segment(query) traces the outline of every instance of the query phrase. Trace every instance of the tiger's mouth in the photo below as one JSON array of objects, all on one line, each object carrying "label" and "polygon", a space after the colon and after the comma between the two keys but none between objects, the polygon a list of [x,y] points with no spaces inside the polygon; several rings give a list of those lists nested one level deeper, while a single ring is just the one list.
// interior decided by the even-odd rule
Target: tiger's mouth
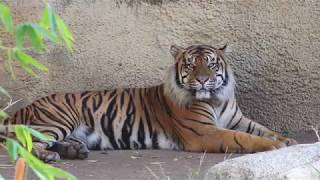
[{"label": "tiger's mouth", "polygon": [[197,101],[198,100],[207,100],[211,99],[223,89],[223,87],[212,88],[208,89],[209,88],[203,88],[203,87],[200,89],[191,89],[191,93]]},{"label": "tiger's mouth", "polygon": [[211,97],[211,92],[207,90],[203,89],[204,90],[199,90],[195,92],[195,98],[198,100],[204,100],[212,98]]},{"label": "tiger's mouth", "polygon": [[197,90],[195,89],[191,90],[191,94],[193,95],[195,99],[200,100],[206,100],[211,99],[212,95],[212,92],[210,90],[202,88],[203,89]]}]

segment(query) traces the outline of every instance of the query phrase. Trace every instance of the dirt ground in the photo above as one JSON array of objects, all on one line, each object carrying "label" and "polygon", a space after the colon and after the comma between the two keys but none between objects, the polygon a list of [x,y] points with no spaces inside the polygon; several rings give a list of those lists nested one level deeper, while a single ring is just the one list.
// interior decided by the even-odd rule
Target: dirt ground
[{"label": "dirt ground", "polygon": [[[224,160],[225,158],[232,158],[242,156],[239,154],[233,154],[229,157],[229,154],[207,154],[182,152],[158,150],[122,150],[120,151],[114,151],[100,152],[98,151],[90,152],[89,158],[85,160],[64,160],[54,165],[70,172],[76,176],[79,180],[139,180],[156,179],[157,175],[159,177],[169,176],[171,180],[183,180],[188,179],[192,174],[195,179],[201,179],[208,168],[215,164]],[[14,167],[10,162],[3,150],[0,153],[0,173],[5,179],[9,180],[13,179]],[[300,143],[308,143],[315,142],[316,138],[313,132],[297,133],[294,137]],[[200,175],[196,176],[195,175],[200,169]],[[200,163],[203,156],[204,156],[202,163]]]}]

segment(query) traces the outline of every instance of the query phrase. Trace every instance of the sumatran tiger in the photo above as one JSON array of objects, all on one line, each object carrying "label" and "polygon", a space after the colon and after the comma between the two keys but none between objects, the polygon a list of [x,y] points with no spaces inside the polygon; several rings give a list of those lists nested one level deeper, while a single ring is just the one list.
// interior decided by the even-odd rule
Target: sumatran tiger
[{"label": "sumatran tiger", "polygon": [[240,110],[235,97],[235,80],[230,66],[226,61],[224,56],[226,47],[216,48],[206,45],[193,45],[187,48],[183,48],[173,45],[170,50],[175,62],[168,70],[163,83],[156,86],[145,88],[120,88],[112,90],[92,91],[87,91],[80,93],[58,93],[36,100],[31,104],[15,113],[12,117],[5,120],[5,124],[25,124],[55,139],[55,141],[49,143],[34,139],[34,154],[44,161],[55,161],[61,158],[76,159],[86,159],[90,150],[125,149],[163,149],[180,150],[194,152],[207,152],[214,153],[225,152],[248,153],[272,150],[295,144],[295,140],[284,137],[245,117]]}]

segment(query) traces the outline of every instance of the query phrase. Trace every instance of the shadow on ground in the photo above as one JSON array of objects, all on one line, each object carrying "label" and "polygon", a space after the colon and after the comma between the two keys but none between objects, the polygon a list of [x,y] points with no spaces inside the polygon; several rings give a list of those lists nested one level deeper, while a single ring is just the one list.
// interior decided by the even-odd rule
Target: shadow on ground
[{"label": "shadow on ground", "polygon": [[[164,176],[169,176],[171,180],[183,180],[188,179],[192,174],[195,178],[191,180],[200,180],[208,168],[217,163],[222,161],[226,158],[232,158],[240,156],[242,155],[238,154],[212,154],[205,154],[203,163],[200,165],[201,158],[204,154],[172,151],[156,150],[141,150],[137,151],[133,150],[121,150],[119,151],[109,151],[105,152],[95,151],[91,152],[88,159],[84,160],[67,160],[54,164],[56,166],[64,169],[75,175],[78,179],[83,180],[139,180],[156,179],[155,176],[163,177]],[[0,153],[0,173],[5,179],[10,180],[15,178],[13,176],[14,172],[14,166],[10,162],[3,150]],[[295,138],[301,143],[310,143],[316,141],[316,137],[313,132],[296,134]],[[200,175],[196,176],[196,175],[200,168]]]}]

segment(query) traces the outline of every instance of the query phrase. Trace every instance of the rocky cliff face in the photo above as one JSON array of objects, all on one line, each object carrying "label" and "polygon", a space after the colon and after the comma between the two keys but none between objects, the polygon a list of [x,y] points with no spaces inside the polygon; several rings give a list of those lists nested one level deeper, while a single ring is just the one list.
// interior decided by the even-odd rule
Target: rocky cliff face
[{"label": "rocky cliff face", "polygon": [[[70,55],[61,48],[49,48],[47,53],[37,57],[48,66],[51,71],[47,74],[41,74],[39,78],[32,78],[17,70],[18,80],[13,83],[5,75],[4,70],[0,68],[0,84],[6,88],[16,98],[25,98],[25,104],[40,96],[59,91],[68,92],[95,89],[107,89],[122,86],[130,87],[147,86],[160,83],[166,68],[173,62],[168,49],[171,44],[186,46],[195,43],[204,43],[216,46],[221,46],[228,43],[233,51],[227,55],[227,60],[233,67],[237,81],[237,94],[241,107],[245,114],[263,124],[280,131],[291,130],[305,130],[305,124],[319,124],[320,106],[319,90],[320,86],[320,50],[320,1],[251,1],[247,0],[237,1],[230,0],[222,1],[204,0],[176,1],[160,0],[85,0],[79,1],[69,0],[51,2],[69,25],[75,37],[75,51]],[[13,9],[16,15],[25,20],[34,20],[41,12],[43,6],[42,1],[34,0],[5,0]]]}]

